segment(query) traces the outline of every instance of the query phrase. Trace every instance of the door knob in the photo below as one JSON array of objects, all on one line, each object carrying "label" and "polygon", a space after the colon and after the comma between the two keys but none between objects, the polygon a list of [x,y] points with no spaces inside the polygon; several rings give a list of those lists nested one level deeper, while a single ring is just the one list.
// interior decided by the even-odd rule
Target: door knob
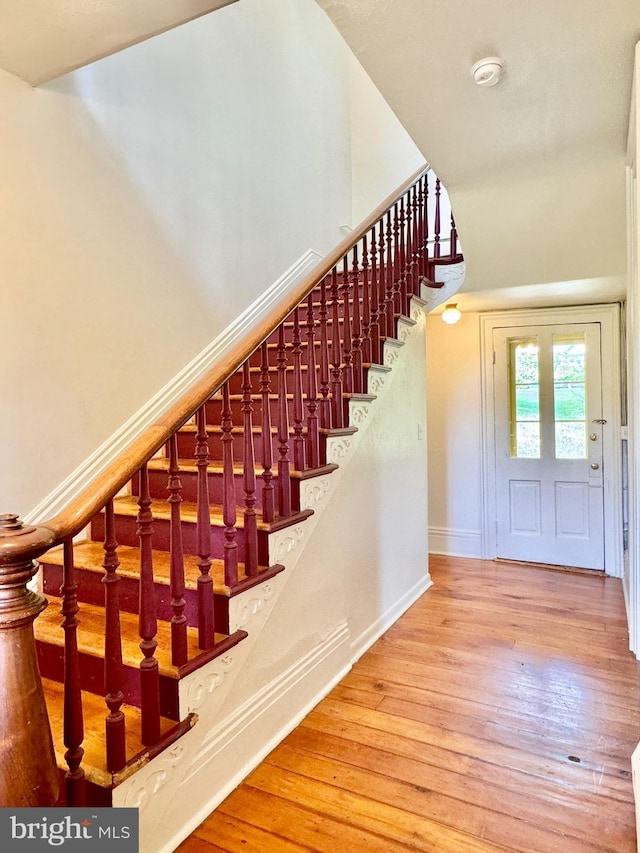
[{"label": "door knob", "polygon": [[590,440],[592,441],[596,441],[598,440],[598,436],[597,433],[591,433],[590,436]]},{"label": "door knob", "polygon": [[590,464],[592,465],[590,466],[592,470],[598,470],[600,466],[599,465],[599,464],[595,462]]}]

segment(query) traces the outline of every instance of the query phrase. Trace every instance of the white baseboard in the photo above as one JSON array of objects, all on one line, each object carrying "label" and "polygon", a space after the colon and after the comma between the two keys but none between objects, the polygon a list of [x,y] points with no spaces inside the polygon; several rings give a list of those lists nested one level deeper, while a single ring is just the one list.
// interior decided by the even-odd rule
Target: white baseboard
[{"label": "white baseboard", "polygon": [[[171,853],[264,759],[345,676],[351,668],[349,661],[349,628],[344,622],[318,645],[251,698],[219,725],[191,761],[186,775],[180,782],[180,786],[191,791],[207,791],[206,801],[201,802],[195,813],[189,810],[189,819],[175,829],[175,833],[169,840],[161,833],[162,838],[154,838],[153,826],[144,827],[145,847],[140,849],[142,853]],[[230,776],[224,771],[227,765],[233,769]],[[215,779],[223,780],[222,786],[216,787]]]},{"label": "white baseboard", "polygon": [[206,374],[213,366],[222,357],[291,290],[315,267],[322,256],[310,248],[275,282],[229,325],[183,369],[175,376],[120,428],[33,509],[24,515],[25,524],[38,524],[56,515],[100,474],[104,472],[113,461]]},{"label": "white baseboard", "polygon": [[409,590],[390,608],[365,631],[359,637],[352,641],[352,662],[354,663],[399,619],[402,614],[424,594],[434,583],[428,573]]},{"label": "white baseboard", "polygon": [[482,555],[481,531],[463,530],[435,527],[429,527],[429,549],[431,553],[450,556],[467,557],[481,559]]}]

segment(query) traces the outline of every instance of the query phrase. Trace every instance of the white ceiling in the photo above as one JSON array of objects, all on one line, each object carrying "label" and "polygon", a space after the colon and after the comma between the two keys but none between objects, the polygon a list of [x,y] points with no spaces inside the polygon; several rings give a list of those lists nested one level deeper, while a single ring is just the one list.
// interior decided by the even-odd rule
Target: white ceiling
[{"label": "white ceiling", "polygon": [[[640,3],[633,0],[352,0],[319,0],[414,140],[449,189],[467,265],[464,299],[482,308],[499,307],[504,299],[515,306],[543,298],[546,305],[619,299],[625,290],[625,154],[634,46],[640,35]],[[480,57],[498,55],[506,64],[506,76],[495,88],[479,88],[471,79],[470,68]]]},{"label": "white ceiling", "polygon": [[62,74],[219,8],[237,0],[2,0],[0,7],[0,68],[13,74],[34,86],[49,81]]}]

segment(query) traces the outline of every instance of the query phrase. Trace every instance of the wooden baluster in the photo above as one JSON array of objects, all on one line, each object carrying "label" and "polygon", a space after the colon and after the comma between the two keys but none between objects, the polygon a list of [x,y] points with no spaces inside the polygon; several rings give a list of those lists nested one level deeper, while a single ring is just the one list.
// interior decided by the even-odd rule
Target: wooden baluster
[{"label": "wooden baluster", "polygon": [[351,276],[353,296],[352,350],[353,386],[353,391],[357,393],[362,393],[363,389],[363,368],[362,345],[361,307],[360,296],[360,281],[358,249],[357,244],[353,247],[352,254],[352,269]]},{"label": "wooden baluster", "polygon": [[332,427],[338,429],[344,427],[344,421],[342,371],[342,349],[339,318],[339,289],[337,273],[337,266],[332,271],[331,297],[332,301],[332,326],[331,349],[332,381]]},{"label": "wooden baluster", "polygon": [[171,622],[171,646],[172,664],[177,667],[185,664],[188,658],[187,635],[187,620],[185,614],[185,576],[181,519],[182,485],[178,463],[177,434],[173,434],[168,443],[169,458],[168,481],[167,489],[169,493],[168,501],[170,508],[170,584],[172,615]]},{"label": "wooden baluster", "polygon": [[344,391],[351,394],[354,390],[353,377],[352,350],[352,336],[350,314],[350,287],[347,255],[344,256],[343,263],[343,282],[341,288],[343,307],[342,348],[343,366],[342,378]]},{"label": "wooden baluster", "polygon": [[255,506],[256,500],[255,491],[256,487],[253,424],[252,388],[249,359],[243,364],[243,393],[242,404],[244,439],[243,480],[245,496],[244,525],[245,555],[245,570],[247,575],[252,577],[258,574],[258,543],[257,520]]},{"label": "wooden baluster", "polygon": [[225,526],[225,539],[223,552],[224,564],[225,584],[231,588],[238,584],[238,550],[236,526],[236,507],[233,456],[233,426],[229,382],[223,385],[223,403],[221,424],[222,432],[223,476],[223,522]]},{"label": "wooden baluster", "polygon": [[406,316],[410,316],[410,301],[414,293],[413,270],[413,235],[412,228],[413,224],[412,217],[411,194],[412,190],[410,189],[403,198],[404,228],[405,233],[403,266],[404,270],[403,285],[403,312]]},{"label": "wooden baluster", "polygon": [[263,471],[261,476],[263,481],[262,494],[262,517],[265,522],[273,522],[275,518],[275,508],[272,466],[273,462],[271,407],[270,399],[271,393],[271,377],[269,364],[268,345],[266,341],[261,346],[261,366],[260,381],[262,412],[261,424],[262,442],[262,463]]},{"label": "wooden baluster", "polygon": [[457,230],[454,217],[452,212],[451,217],[451,226],[450,249],[450,254],[452,257],[457,255],[458,252],[457,247]]},{"label": "wooden baluster", "polygon": [[393,227],[394,255],[393,298],[393,306],[394,314],[398,315],[402,313],[402,287],[403,265],[402,224],[400,210],[397,201],[394,205]]},{"label": "wooden baluster", "polygon": [[430,172],[427,173],[422,180],[423,189],[422,214],[422,233],[421,248],[422,268],[421,273],[424,277],[428,277],[429,271],[429,185],[428,181]]},{"label": "wooden baluster", "polygon": [[278,372],[278,450],[279,454],[278,465],[278,509],[280,517],[285,518],[291,516],[291,493],[289,447],[289,424],[287,390],[287,365],[285,335],[284,323],[280,323],[279,331],[277,356]]},{"label": "wooden baluster", "polygon": [[412,277],[413,294],[421,296],[420,287],[420,220],[419,193],[420,183],[418,182],[412,189]]},{"label": "wooden baluster", "polygon": [[[379,221],[379,272],[378,295],[378,322],[382,339],[388,336],[387,327],[386,288],[386,282],[387,276],[385,250],[386,246],[384,223],[384,214]],[[381,346],[381,355],[383,350]]]},{"label": "wooden baluster", "polygon": [[[372,360],[371,329],[371,296],[369,280],[369,265],[368,244],[367,235],[365,234],[362,239],[362,349],[362,359],[365,364],[370,364]],[[366,390],[363,378],[363,390]]]},{"label": "wooden baluster", "polygon": [[305,467],[305,454],[303,432],[303,394],[301,356],[302,351],[299,318],[299,309],[297,306],[294,310],[293,345],[292,349],[293,359],[293,420],[294,424],[293,453],[293,463],[295,471],[303,471]]},{"label": "wooden baluster", "polygon": [[441,224],[440,201],[441,187],[439,178],[436,178],[435,189],[435,203],[434,226],[434,258],[440,258],[441,249],[440,242],[440,228]]},{"label": "wooden baluster", "polygon": [[197,469],[197,543],[199,576],[197,582],[199,649],[206,650],[213,648],[215,640],[213,582],[210,574],[211,562],[211,525],[208,471],[209,459],[209,445],[206,424],[206,410],[204,404],[198,411],[196,417],[197,432],[196,434],[195,457]]},{"label": "wooden baluster", "polygon": [[140,649],[144,655],[140,665],[141,710],[141,739],[144,746],[150,746],[158,742],[160,735],[159,667],[155,653],[157,646],[157,615],[153,571],[152,536],[153,517],[151,509],[148,469],[146,463],[139,469],[140,492],[138,503],[137,530],[140,546],[139,619]]},{"label": "wooden baluster", "polygon": [[320,292],[320,308],[319,313],[320,335],[320,362],[319,369],[320,393],[319,412],[321,428],[328,430],[331,426],[331,402],[329,398],[330,390],[329,357],[329,350],[327,325],[328,309],[327,304],[326,277],[321,281]]},{"label": "wooden baluster", "polygon": [[390,210],[387,214],[387,226],[386,230],[387,244],[387,256],[386,271],[387,275],[385,295],[387,337],[396,338],[394,308],[394,273],[395,259],[393,249],[393,236],[392,215]]},{"label": "wooden baluster", "polygon": [[119,578],[117,572],[119,561],[117,554],[118,544],[115,535],[115,520],[112,500],[105,505],[105,531],[103,568],[105,572],[102,581],[105,586],[105,702],[109,710],[105,723],[106,757],[107,769],[111,772],[116,772],[122,769],[126,763],[125,720],[121,706],[124,700],[122,688],[123,682],[123,664],[121,638],[119,598]]},{"label": "wooden baluster", "polygon": [[307,450],[306,459],[308,468],[319,468],[319,439],[318,404],[317,398],[318,394],[315,349],[315,323],[313,305],[313,290],[309,295],[307,301],[307,338],[308,342],[307,349],[307,415],[306,419],[307,425]]},{"label": "wooden baluster", "polygon": [[82,746],[84,738],[84,729],[77,634],[78,622],[77,615],[79,611],[72,538],[64,541],[63,581],[60,590],[61,602],[62,627],[64,631],[64,709],[63,738],[66,749],[64,757],[69,769],[65,773],[66,801],[69,806],[83,806],[86,802],[86,791],[85,774],[81,764],[84,753]]},{"label": "wooden baluster", "polygon": [[371,359],[373,363],[380,364],[382,360],[381,345],[380,339],[381,335],[379,312],[379,295],[378,272],[376,230],[375,225],[371,231],[371,248],[370,252],[371,256],[371,320],[370,335],[371,349]]}]

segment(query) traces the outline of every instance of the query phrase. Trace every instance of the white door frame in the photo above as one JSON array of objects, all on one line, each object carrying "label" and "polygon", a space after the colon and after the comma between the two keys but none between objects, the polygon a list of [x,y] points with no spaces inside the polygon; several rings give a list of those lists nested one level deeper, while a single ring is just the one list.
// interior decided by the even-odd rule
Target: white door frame
[{"label": "white door frame", "polygon": [[482,559],[495,559],[497,555],[496,536],[496,487],[495,438],[493,404],[493,330],[497,328],[599,322],[601,326],[603,418],[608,421],[603,433],[604,529],[605,573],[622,578],[623,566],[621,498],[622,494],[621,429],[620,309],[619,303],[597,305],[575,306],[564,308],[525,309],[480,314],[481,370],[482,475],[481,492],[482,522]]}]

